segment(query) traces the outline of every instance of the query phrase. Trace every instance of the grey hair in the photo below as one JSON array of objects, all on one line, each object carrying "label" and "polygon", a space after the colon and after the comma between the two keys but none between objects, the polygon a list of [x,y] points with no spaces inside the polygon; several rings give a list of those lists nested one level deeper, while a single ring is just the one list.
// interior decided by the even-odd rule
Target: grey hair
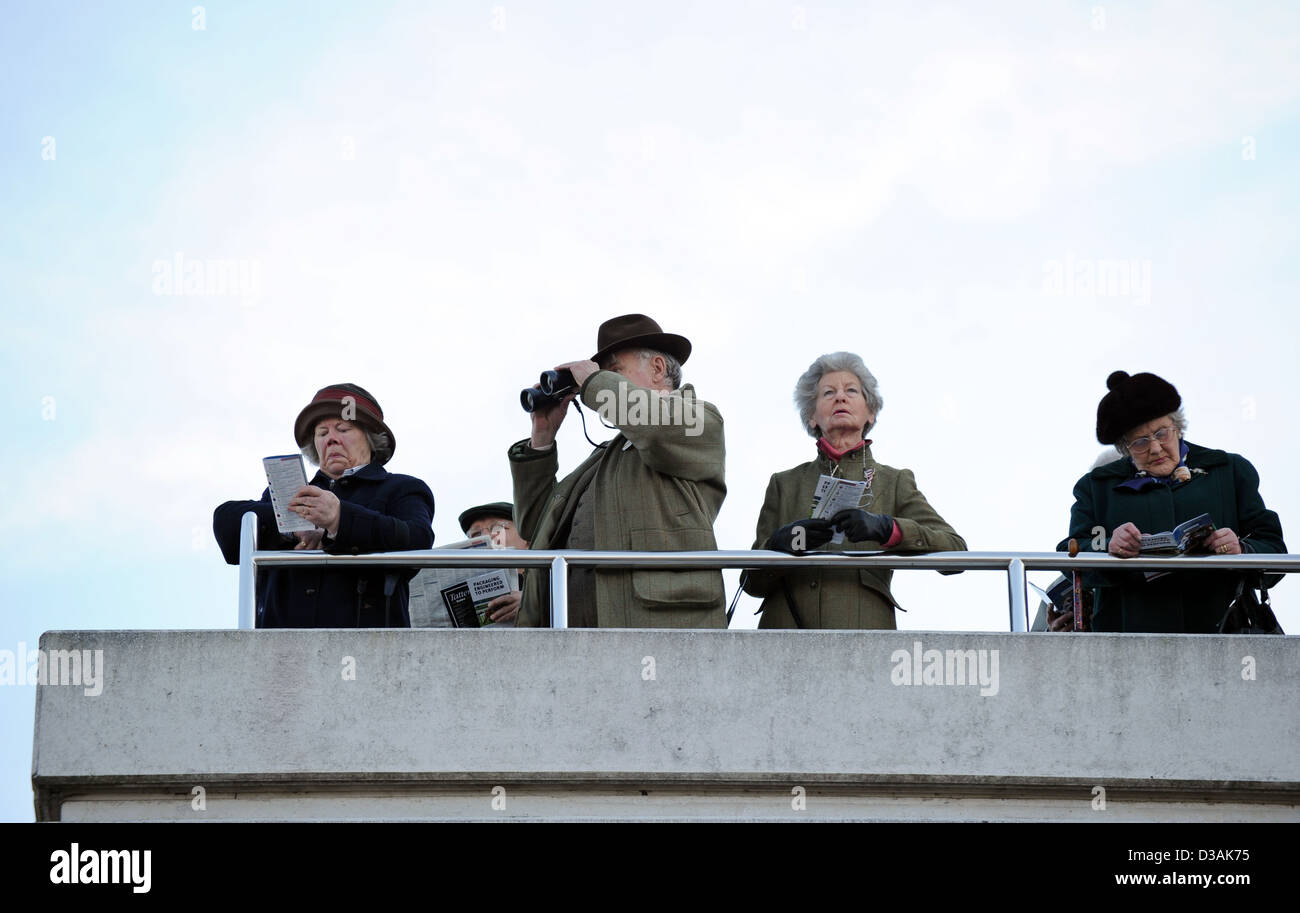
[{"label": "grey hair", "polygon": [[[819,384],[824,375],[840,371],[852,372],[859,380],[866,403],[873,414],[877,416],[883,407],[883,400],[879,392],[876,378],[867,368],[861,358],[853,353],[841,351],[824,355],[815,360],[809,368],[797,381],[793,397],[803,428],[814,438],[819,436],[818,430],[811,425],[815,412]],[[874,419],[863,429],[863,437],[875,424]]]},{"label": "grey hair", "polygon": [[[363,428],[364,433],[371,453],[371,461],[385,462],[391,456],[391,447],[389,437],[386,433],[376,432]],[[319,466],[319,459],[314,440],[299,449],[304,457],[312,466]]]},{"label": "grey hair", "polygon": [[[670,385],[670,390],[677,390],[681,384],[682,367],[680,361],[673,356],[663,351],[645,348],[631,349],[643,363],[658,355],[664,359],[666,367],[666,378]],[[608,356],[612,358],[618,352],[613,352]]]},{"label": "grey hair", "polygon": [[[1187,426],[1187,420],[1181,407],[1165,416],[1172,421],[1178,433],[1180,440],[1184,437]],[[1130,457],[1127,441],[1123,435],[1114,443],[1114,448],[1120,457]]]}]

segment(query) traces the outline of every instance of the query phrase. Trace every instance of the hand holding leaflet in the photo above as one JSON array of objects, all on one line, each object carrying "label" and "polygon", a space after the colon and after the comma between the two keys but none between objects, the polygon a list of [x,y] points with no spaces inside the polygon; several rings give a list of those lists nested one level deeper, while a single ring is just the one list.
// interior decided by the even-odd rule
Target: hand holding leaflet
[{"label": "hand holding leaflet", "polygon": [[298,491],[307,484],[301,454],[265,457],[263,463],[278,530],[285,534],[316,530],[315,525],[290,509],[288,505]]},{"label": "hand holding leaflet", "polygon": [[1152,534],[1140,534],[1140,554],[1182,554],[1196,550],[1215,529],[1215,525],[1209,513],[1202,514],[1177,526],[1171,531]]},{"label": "hand holding leaflet", "polygon": [[449,615],[454,627],[487,627],[493,625],[488,608],[490,602],[519,588],[516,573],[513,569],[494,569],[487,572],[461,581],[440,591]]},{"label": "hand holding leaflet", "polygon": [[[1206,512],[1192,519],[1179,524],[1171,531],[1153,534],[1140,534],[1140,555],[1166,555],[1175,556],[1201,550],[1204,543],[1216,528],[1211,516]],[[1145,571],[1144,575],[1146,580],[1150,581],[1166,575],[1166,571]]]},{"label": "hand holding leaflet", "polygon": [[880,514],[875,514],[856,507],[838,511],[831,519],[837,529],[852,541],[875,541],[884,544],[893,535],[894,523],[892,517]]},{"label": "hand holding leaflet", "polygon": [[[844,510],[859,508],[866,496],[869,482],[844,479],[822,474],[815,489],[811,516],[815,519],[829,519]],[[835,544],[841,544],[845,539],[844,530],[836,530],[831,540]]]}]

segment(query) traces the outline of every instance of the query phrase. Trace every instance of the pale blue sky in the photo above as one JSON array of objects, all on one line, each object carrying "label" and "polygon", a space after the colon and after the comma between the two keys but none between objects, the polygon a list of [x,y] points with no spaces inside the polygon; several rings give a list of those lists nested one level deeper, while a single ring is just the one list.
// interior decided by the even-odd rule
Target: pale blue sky
[{"label": "pale blue sky", "polygon": [[[378,396],[400,441],[392,469],[425,478],[437,497],[436,541],[460,538],[454,516],[468,504],[510,497],[505,448],[528,431],[516,394],[543,367],[591,354],[600,320],[641,310],[696,344],[684,375],[727,419],[729,495],[716,527],[721,547],[749,547],[768,476],[811,457],[789,401],[795,377],[823,351],[857,350],[877,375],[886,404],[873,437],[879,461],[913,469],[924,493],[975,549],[1048,550],[1064,535],[1073,484],[1101,450],[1092,432],[1108,372],[1155,370],[1183,392],[1191,441],[1246,454],[1294,540],[1300,496],[1288,481],[1299,439],[1294,418],[1300,127],[1300,9],[1289,3],[1000,3],[996,4],[586,3],[208,3],[200,31],[187,4],[9,2],[0,29],[0,259],[9,495],[0,506],[0,649],[33,648],[45,629],[233,627],[236,571],[222,563],[209,532],[215,504],[261,493],[261,456],[290,451],[292,416],[326,382],[357,381]],[[954,578],[902,573],[895,585],[909,629],[1005,630],[1005,577],[970,573]],[[0,686],[0,819],[29,820],[33,687]],[[255,295],[154,295],[155,264],[177,256],[255,266]],[[1056,295],[1044,280],[1065,261],[1133,260],[1150,267],[1150,288]],[[1284,627],[1300,632],[1300,582],[1285,582],[1275,596]],[[561,465],[574,466],[587,450],[577,423],[561,431]]]}]

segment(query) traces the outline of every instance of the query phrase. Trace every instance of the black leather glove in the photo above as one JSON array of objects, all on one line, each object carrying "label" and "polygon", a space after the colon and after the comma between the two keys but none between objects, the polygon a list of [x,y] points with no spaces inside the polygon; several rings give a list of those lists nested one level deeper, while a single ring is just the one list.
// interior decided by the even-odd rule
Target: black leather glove
[{"label": "black leather glove", "polygon": [[832,526],[845,533],[847,540],[855,542],[866,541],[886,542],[893,535],[894,519],[887,515],[871,513],[861,509],[847,509],[839,512],[831,518]]},{"label": "black leather glove", "polygon": [[766,548],[793,554],[822,547],[831,541],[834,533],[831,520],[810,518],[795,521],[776,530],[766,543]]}]

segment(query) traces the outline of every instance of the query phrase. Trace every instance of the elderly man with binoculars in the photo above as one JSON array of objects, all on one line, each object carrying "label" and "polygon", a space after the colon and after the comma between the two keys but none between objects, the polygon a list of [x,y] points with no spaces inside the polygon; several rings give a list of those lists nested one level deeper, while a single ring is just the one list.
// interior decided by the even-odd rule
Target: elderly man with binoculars
[{"label": "elderly man with binoculars", "polygon": [[[664,333],[656,321],[635,313],[608,320],[599,327],[596,353],[590,359],[566,363],[543,376],[542,383],[521,395],[521,403],[531,416],[531,435],[509,448],[517,528],[533,549],[632,550],[641,551],[716,550],[713,523],[725,497],[723,421],[714,405],[697,399],[691,385],[680,385],[681,367],[691,353],[691,343],[680,335]],[[723,576],[719,570],[601,570],[573,568],[569,580],[569,622],[571,627],[626,627],[725,628]],[[555,438],[571,402],[577,397],[620,432],[559,482]],[[528,574],[517,622],[518,626],[547,626],[550,619],[548,574]]]}]

